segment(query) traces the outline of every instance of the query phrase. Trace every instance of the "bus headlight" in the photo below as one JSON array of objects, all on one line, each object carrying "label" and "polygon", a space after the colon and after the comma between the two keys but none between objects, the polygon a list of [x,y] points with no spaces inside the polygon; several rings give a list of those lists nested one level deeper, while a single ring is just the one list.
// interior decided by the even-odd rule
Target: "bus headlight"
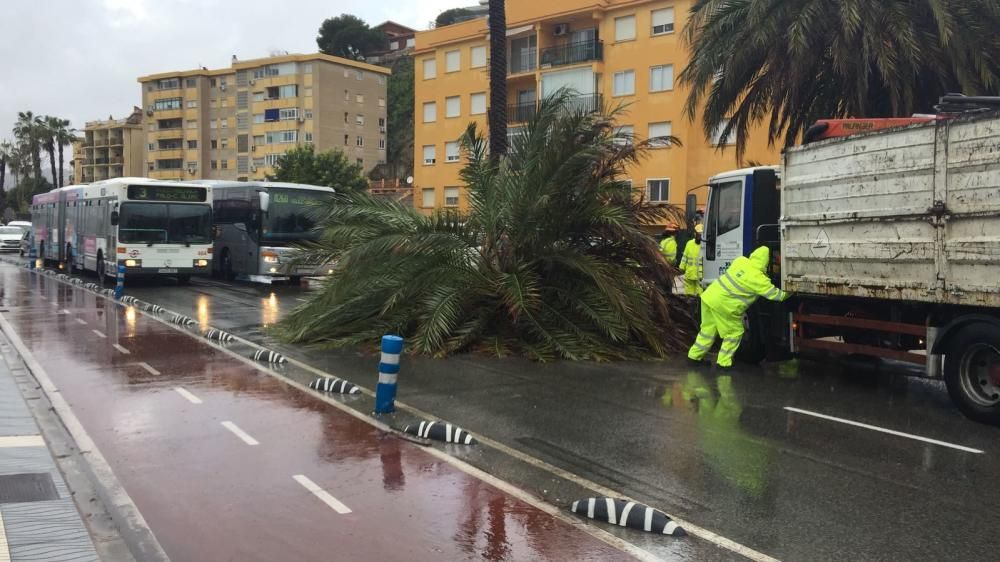
[{"label": "bus headlight", "polygon": [[275,264],[279,263],[279,255],[274,252],[266,251],[261,253],[264,263],[273,263]]},{"label": "bus headlight", "polygon": [[128,259],[124,260],[124,265],[129,268],[134,268],[141,267],[141,260],[133,259]]},{"label": "bus headlight", "polygon": [[209,260],[205,259],[197,259],[195,260],[194,261],[194,267],[202,267],[200,268],[208,267],[209,263]]}]

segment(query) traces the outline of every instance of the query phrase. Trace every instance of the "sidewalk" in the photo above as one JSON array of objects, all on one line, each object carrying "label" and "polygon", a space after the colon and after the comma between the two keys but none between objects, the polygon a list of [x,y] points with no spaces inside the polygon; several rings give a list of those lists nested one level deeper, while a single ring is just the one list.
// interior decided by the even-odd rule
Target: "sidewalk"
[{"label": "sidewalk", "polygon": [[[0,562],[95,561],[100,560],[96,552],[89,532],[67,486],[41,434],[39,427],[18,387],[18,383],[33,382],[28,374],[17,364],[12,368],[0,355]],[[0,347],[6,355],[11,351],[6,339],[0,339]]]}]

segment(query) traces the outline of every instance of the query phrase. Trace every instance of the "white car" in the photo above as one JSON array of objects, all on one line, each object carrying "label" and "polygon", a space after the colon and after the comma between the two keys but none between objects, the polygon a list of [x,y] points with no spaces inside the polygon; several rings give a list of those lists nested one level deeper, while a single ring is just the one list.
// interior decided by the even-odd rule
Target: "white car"
[{"label": "white car", "polygon": [[12,252],[20,250],[20,245],[24,232],[20,227],[15,225],[16,226],[4,226],[0,227],[0,251],[5,252]]},{"label": "white car", "polygon": [[32,223],[27,221],[19,221],[15,220],[8,223],[6,226],[15,227],[19,227],[24,231],[31,230],[32,226]]}]

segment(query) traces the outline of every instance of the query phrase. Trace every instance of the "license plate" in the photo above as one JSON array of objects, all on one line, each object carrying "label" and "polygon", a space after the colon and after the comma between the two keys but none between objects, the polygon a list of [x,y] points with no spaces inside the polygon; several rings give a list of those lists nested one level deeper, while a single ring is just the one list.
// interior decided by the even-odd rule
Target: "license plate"
[{"label": "license plate", "polygon": [[158,273],[176,273],[179,271],[175,268],[160,268],[159,270],[158,268]]}]

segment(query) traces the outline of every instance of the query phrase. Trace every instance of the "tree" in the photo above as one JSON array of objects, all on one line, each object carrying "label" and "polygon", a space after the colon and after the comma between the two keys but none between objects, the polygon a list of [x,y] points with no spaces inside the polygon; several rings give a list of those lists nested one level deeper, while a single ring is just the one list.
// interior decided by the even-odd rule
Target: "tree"
[{"label": "tree", "polygon": [[39,132],[41,148],[49,156],[50,170],[53,183],[58,187],[58,179],[55,160],[56,145],[55,136],[59,123],[59,119],[47,115],[39,117]]},{"label": "tree", "polygon": [[319,34],[316,40],[320,51],[326,54],[356,60],[362,60],[373,52],[383,49],[386,42],[386,36],[381,31],[370,28],[367,23],[355,16],[346,13],[336,17],[326,19],[319,28]]},{"label": "tree", "polygon": [[333,187],[340,193],[367,190],[368,183],[363,174],[362,166],[350,163],[344,153],[335,149],[317,154],[312,144],[307,144],[290,150],[280,157],[275,165],[275,173],[269,176],[268,180]]},{"label": "tree", "polygon": [[41,180],[41,163],[39,154],[40,148],[40,142],[43,135],[43,128],[38,117],[34,115],[32,111],[18,112],[18,118],[13,131],[16,139],[23,151],[30,159],[31,169],[37,182]]},{"label": "tree", "polygon": [[997,91],[1000,43],[994,31],[1000,23],[1000,4],[992,0],[697,0],[692,7],[685,37],[693,54],[679,78],[691,88],[686,105],[688,116],[695,119],[704,102],[704,129],[707,136],[728,119],[722,135],[735,132],[738,156],[742,158],[753,126],[766,123],[771,143],[783,136],[785,145],[792,145],[811,124],[821,118],[903,116],[932,110],[940,95],[959,90],[970,94]]},{"label": "tree", "polygon": [[506,153],[507,143],[507,119],[506,110],[507,101],[506,92],[507,64],[506,49],[507,51],[505,4],[504,0],[489,0],[488,21],[490,40],[490,105],[488,115],[489,139],[490,155],[495,161]]},{"label": "tree", "polygon": [[435,21],[435,27],[441,27],[454,24],[454,23],[468,19],[474,15],[474,13],[466,8],[453,8],[441,12],[437,17]]},{"label": "tree", "polygon": [[70,121],[68,120],[55,117],[47,117],[52,120],[48,122],[53,135],[53,140],[58,152],[58,178],[53,174],[53,183],[60,187],[64,186],[64,148],[76,140],[76,130],[70,127]]},{"label": "tree", "polygon": [[12,154],[13,148],[9,141],[0,141],[0,197],[2,197],[5,191],[6,181],[6,174],[9,160]]},{"label": "tree", "polygon": [[386,168],[386,177],[403,178],[412,175],[414,152],[414,61],[412,57],[400,57],[393,65],[392,73],[388,80],[387,89],[387,122],[388,126]]},{"label": "tree", "polygon": [[[624,179],[626,168],[642,158],[649,141],[622,142],[616,133],[615,112],[596,114],[574,105],[568,92],[558,92],[543,101],[535,117],[513,141],[508,155],[493,162],[486,142],[473,123],[462,140],[469,162],[461,173],[467,187],[469,213],[460,214],[446,210],[426,217],[412,207],[357,192],[326,210],[320,221],[322,232],[318,241],[305,247],[300,257],[307,263],[338,263],[335,273],[309,303],[291,313],[278,330],[287,339],[326,347],[376,342],[383,333],[397,333],[406,337],[411,350],[439,356],[472,349],[501,354],[520,352],[534,358],[599,359],[660,356],[688,343],[674,319],[684,315],[685,306],[665,293],[674,273],[642,226],[670,214],[679,221],[680,209],[647,205],[633,198]],[[657,142],[670,144],[678,141],[670,136]]]}]

